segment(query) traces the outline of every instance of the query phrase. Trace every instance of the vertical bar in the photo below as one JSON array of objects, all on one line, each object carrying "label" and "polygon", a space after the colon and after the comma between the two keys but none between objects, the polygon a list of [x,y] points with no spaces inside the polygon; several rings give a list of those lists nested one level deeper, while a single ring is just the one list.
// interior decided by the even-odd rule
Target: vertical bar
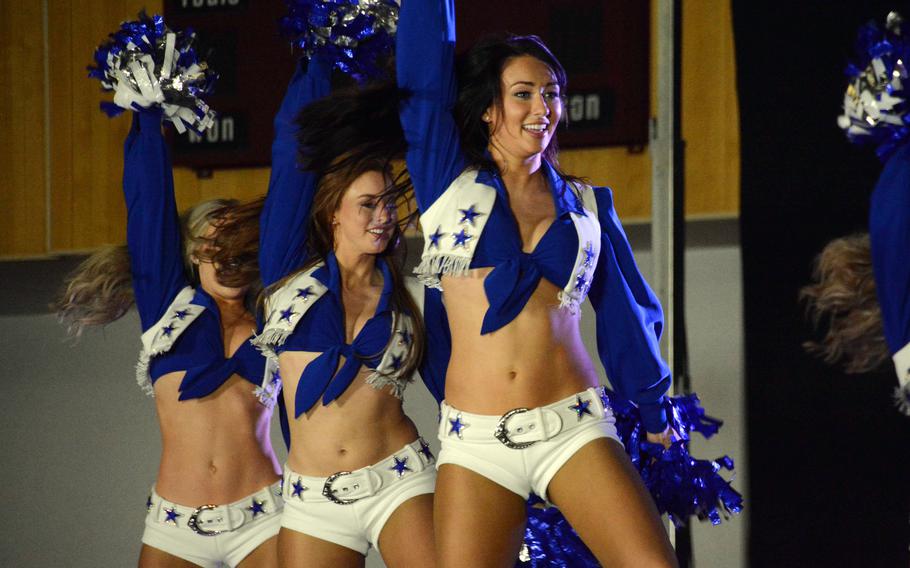
[{"label": "vertical bar", "polygon": [[[684,145],[681,128],[681,55],[682,19],[681,0],[657,0],[657,115],[652,122],[651,132],[652,172],[652,248],[655,288],[664,308],[665,321],[662,351],[674,376],[674,395],[689,391],[689,377],[684,313],[685,253],[685,230]],[[691,534],[687,527],[669,531],[680,567],[687,568],[693,564]]]},{"label": "vertical bar", "polygon": [[44,183],[45,205],[45,254],[50,253],[52,249],[52,236],[53,226],[52,219],[51,140],[50,84],[49,37],[49,13],[48,0],[42,0],[43,72],[43,103],[44,111],[43,115],[44,153],[44,170],[45,178]]}]

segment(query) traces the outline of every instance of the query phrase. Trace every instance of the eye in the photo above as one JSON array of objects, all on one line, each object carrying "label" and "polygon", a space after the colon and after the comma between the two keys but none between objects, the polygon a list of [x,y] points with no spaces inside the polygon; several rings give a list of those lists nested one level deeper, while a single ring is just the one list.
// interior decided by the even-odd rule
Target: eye
[{"label": "eye", "polygon": [[377,205],[375,201],[365,201],[360,204],[361,207],[366,208],[371,210],[375,209]]},{"label": "eye", "polygon": [[548,100],[556,100],[560,98],[560,94],[559,91],[549,91],[545,93],[544,92],[544,97]]},{"label": "eye", "polygon": [[513,93],[513,96],[520,99],[525,100],[529,99],[531,95],[530,91],[524,90]]}]

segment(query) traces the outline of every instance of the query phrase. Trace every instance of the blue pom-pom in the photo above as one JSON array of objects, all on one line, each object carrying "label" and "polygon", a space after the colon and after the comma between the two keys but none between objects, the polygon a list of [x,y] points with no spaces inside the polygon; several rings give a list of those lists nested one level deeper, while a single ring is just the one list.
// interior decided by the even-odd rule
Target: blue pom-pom
[{"label": "blue pom-pom", "polygon": [[123,22],[118,30],[96,49],[94,56],[95,65],[88,67],[89,77],[100,80],[103,90],[115,92],[113,102],[101,102],[101,110],[112,117],[126,110],[144,110],[161,107],[165,120],[173,123],[180,133],[188,127],[200,133],[213,124],[214,112],[203,102],[202,97],[211,93],[217,76],[197,55],[193,46],[195,36],[192,30],[179,31],[169,29],[160,15],[148,16],[142,11],[135,21]]},{"label": "blue pom-pom", "polygon": [[719,524],[723,518],[742,511],[742,497],[720,473],[721,470],[733,471],[733,460],[727,456],[712,460],[697,459],[689,454],[688,447],[691,432],[697,432],[707,438],[717,433],[722,422],[706,415],[696,394],[669,398],[668,405],[669,424],[681,437],[668,448],[647,441],[647,436],[638,407],[606,389],[607,404],[613,409],[619,436],[655,502],[660,513],[666,513],[676,526],[682,526],[692,516]]},{"label": "blue pom-pom", "polygon": [[383,74],[377,63],[381,56],[392,52],[394,45],[394,36],[397,29],[398,5],[394,0],[286,0],[288,12],[279,23],[282,34],[307,57],[322,55],[333,61],[337,68],[360,81]]},{"label": "blue pom-pom", "polygon": [[527,505],[527,521],[523,545],[516,566],[535,568],[555,567],[574,568],[600,568],[599,564],[594,556],[556,507],[548,506],[533,494]]},{"label": "blue pom-pom", "polygon": [[884,161],[901,145],[905,142],[910,134],[906,85],[909,79],[906,66],[910,54],[910,43],[901,30],[902,18],[895,12],[891,12],[887,17],[884,27],[872,22],[860,27],[856,43],[856,59],[847,65],[846,72],[849,82],[844,97],[844,114],[838,117],[838,124],[845,132],[850,141],[857,144],[874,145],[878,156]]}]

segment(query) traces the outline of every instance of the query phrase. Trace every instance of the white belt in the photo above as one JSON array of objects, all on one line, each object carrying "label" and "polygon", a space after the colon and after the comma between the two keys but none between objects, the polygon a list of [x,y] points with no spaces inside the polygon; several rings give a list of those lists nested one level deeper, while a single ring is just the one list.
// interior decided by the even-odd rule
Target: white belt
[{"label": "white belt", "polygon": [[342,505],[351,504],[361,499],[375,495],[383,488],[395,482],[420,473],[435,463],[435,458],[423,438],[419,438],[397,452],[375,464],[352,471],[339,471],[327,477],[321,477],[302,475],[285,467],[283,482],[283,496],[286,501],[300,500],[304,502],[323,502],[327,500]]},{"label": "white belt", "polygon": [[219,505],[207,504],[194,508],[170,502],[160,497],[153,488],[146,504],[149,515],[159,523],[192,530],[198,534],[206,536],[212,536],[225,532],[235,530],[246,523],[281,511],[284,504],[280,497],[280,481],[232,504]]},{"label": "white belt", "polygon": [[612,410],[605,403],[605,395],[602,387],[592,387],[581,392],[546,406],[531,408],[516,408],[507,412],[500,417],[468,413],[454,408],[443,402],[440,415],[439,434],[440,438],[455,437],[467,441],[482,442],[499,442],[512,449],[524,449],[538,442],[549,440],[561,432],[567,431],[594,421],[613,418]]}]

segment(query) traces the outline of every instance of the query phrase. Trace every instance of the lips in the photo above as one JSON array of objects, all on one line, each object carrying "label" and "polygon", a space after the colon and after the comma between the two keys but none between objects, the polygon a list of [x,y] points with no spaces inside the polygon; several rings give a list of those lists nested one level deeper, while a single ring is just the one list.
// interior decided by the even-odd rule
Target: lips
[{"label": "lips", "polygon": [[536,137],[541,137],[545,136],[548,131],[549,125],[548,123],[531,123],[522,125],[522,129],[532,135]]},{"label": "lips", "polygon": [[385,238],[389,238],[392,228],[393,227],[375,227],[367,230],[368,233],[372,235],[374,239],[379,240]]}]

